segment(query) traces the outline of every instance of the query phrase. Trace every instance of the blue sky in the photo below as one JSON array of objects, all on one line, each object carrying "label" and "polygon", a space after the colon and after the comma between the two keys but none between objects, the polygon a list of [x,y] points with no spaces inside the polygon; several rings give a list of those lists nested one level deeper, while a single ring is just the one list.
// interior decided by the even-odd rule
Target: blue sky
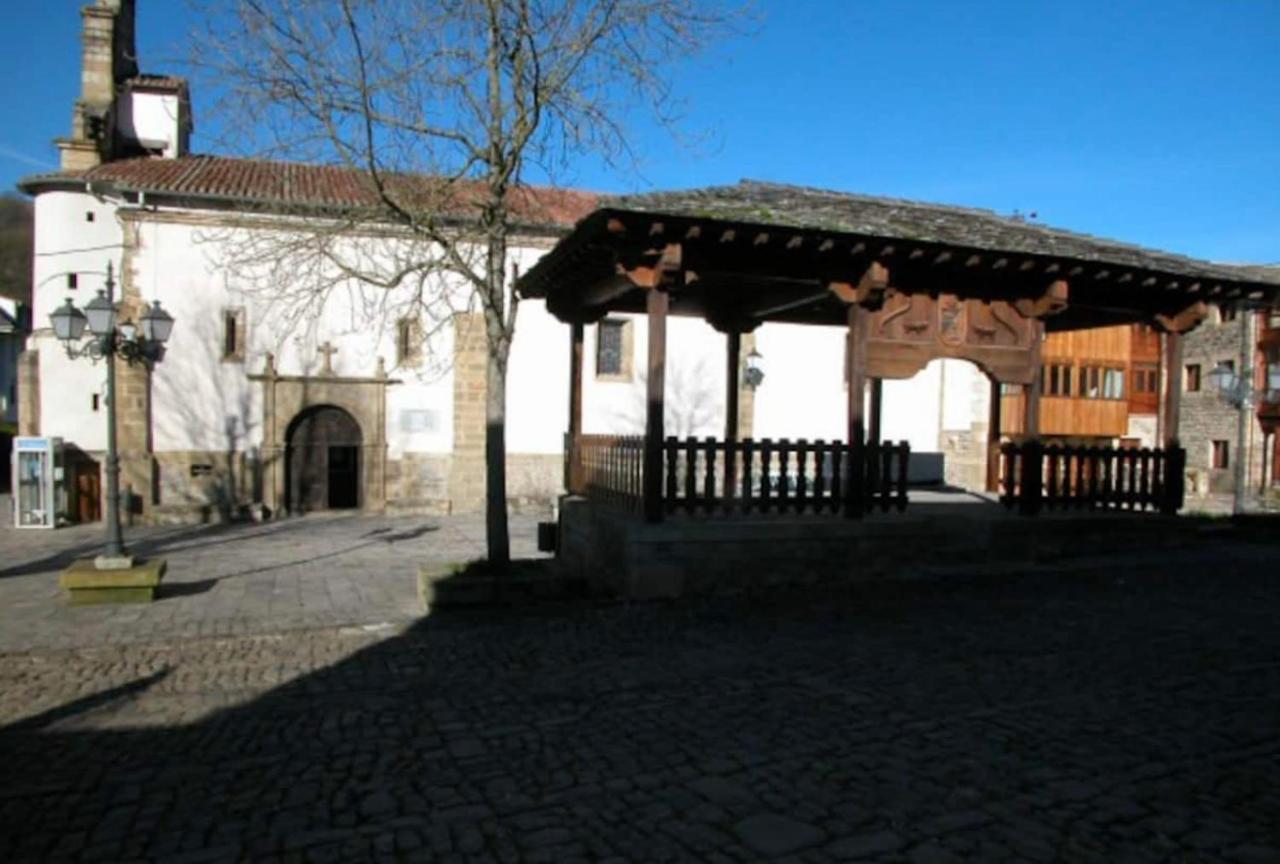
[{"label": "blue sky", "polygon": [[[706,139],[692,148],[674,142],[663,132],[639,127],[633,139],[644,164],[622,173],[585,161],[561,180],[608,192],[730,183],[744,177],[1036,214],[1041,222],[1217,260],[1280,262],[1280,2],[1273,0],[1114,2],[870,2],[866,0],[759,0],[760,21],[755,31],[676,71],[688,131]],[[53,137],[66,134],[79,77],[79,0],[5,0],[9,26],[0,30],[1,97],[7,122],[0,126],[0,185],[10,189],[19,176],[56,165]],[[182,0],[139,0],[139,50],[145,71],[179,71],[191,25]],[[195,150],[210,148],[197,81]]]}]

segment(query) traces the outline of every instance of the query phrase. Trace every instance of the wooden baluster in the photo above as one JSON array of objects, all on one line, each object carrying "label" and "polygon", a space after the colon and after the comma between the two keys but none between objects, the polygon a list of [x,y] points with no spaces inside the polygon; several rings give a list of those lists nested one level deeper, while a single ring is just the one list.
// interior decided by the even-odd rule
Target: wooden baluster
[{"label": "wooden baluster", "polygon": [[829,444],[831,472],[830,479],[830,509],[834,512],[839,512],[843,504],[842,487],[844,448],[843,444],[837,440]]},{"label": "wooden baluster", "polygon": [[1142,479],[1141,474],[1142,462],[1140,449],[1130,449],[1130,455],[1132,479],[1131,509],[1141,509],[1142,485]]},{"label": "wooden baluster", "polygon": [[807,466],[808,444],[807,439],[801,438],[796,442],[796,476],[794,509],[798,512],[804,512],[807,503],[808,481],[806,474]]},{"label": "wooden baluster", "polygon": [[908,503],[908,477],[910,457],[910,443],[904,440],[899,443],[897,490],[897,508],[899,512],[904,512]]},{"label": "wooden baluster", "polygon": [[1081,510],[1089,507],[1088,486],[1088,475],[1089,469],[1088,446],[1080,446],[1077,451],[1077,478],[1076,483],[1077,505]]},{"label": "wooden baluster", "polygon": [[870,460],[868,467],[874,474],[874,479],[868,481],[868,487],[873,497],[868,502],[868,512],[873,511],[876,507],[885,512],[892,503],[889,499],[888,484],[892,482],[893,473],[891,460],[896,446],[890,442],[885,442],[876,442],[876,449],[869,454]]},{"label": "wooden baluster", "polygon": [[790,460],[789,459],[791,447],[790,439],[781,438],[778,445],[779,467],[778,472],[779,478],[777,508],[778,513],[785,512],[789,505],[791,493],[791,485],[789,481]]},{"label": "wooden baluster", "polygon": [[812,494],[813,509],[815,513],[821,512],[826,505],[825,493],[827,488],[825,472],[827,468],[827,460],[826,445],[824,439],[817,439],[814,443],[814,472]]},{"label": "wooden baluster", "polygon": [[1150,470],[1151,456],[1149,448],[1144,447],[1139,450],[1140,472],[1141,476],[1139,509],[1145,510],[1151,505],[1151,481]]},{"label": "wooden baluster", "polygon": [[772,468],[772,455],[773,443],[771,439],[767,438],[761,440],[761,456],[759,509],[761,513],[768,512],[773,495]]},{"label": "wooden baluster", "polygon": [[1022,512],[1027,515],[1038,514],[1043,504],[1044,446],[1037,440],[1033,439],[1024,443],[1021,461],[1021,495]]},{"label": "wooden baluster", "polygon": [[697,480],[697,439],[689,435],[684,441],[683,445],[685,466],[684,485],[684,495],[683,504],[686,512],[693,512],[696,506],[697,494],[696,484]]},{"label": "wooden baluster", "polygon": [[869,439],[864,446],[864,453],[866,462],[865,471],[865,500],[863,508],[864,512],[869,512],[874,508],[875,500],[880,491],[881,463],[882,442]]},{"label": "wooden baluster", "polygon": [[1045,460],[1047,475],[1047,481],[1045,485],[1044,504],[1049,509],[1055,509],[1058,492],[1058,446],[1050,445],[1045,450]]},{"label": "wooden baluster", "polygon": [[1109,506],[1109,489],[1111,477],[1109,458],[1110,448],[1099,448],[1097,467],[1099,472],[1097,503],[1100,508],[1105,509]]},{"label": "wooden baluster", "polygon": [[1085,468],[1085,474],[1083,494],[1086,508],[1095,508],[1097,501],[1097,479],[1098,473],[1097,456],[1098,452],[1096,447],[1089,446],[1083,450],[1083,461]]},{"label": "wooden baluster", "polygon": [[716,475],[717,453],[716,440],[712,437],[705,437],[704,442],[705,461],[704,492],[703,506],[705,511],[710,512],[716,503],[717,490]]},{"label": "wooden baluster", "polygon": [[1165,492],[1164,483],[1167,465],[1164,450],[1160,448],[1153,448],[1152,453],[1152,481],[1151,500],[1152,508],[1158,511],[1162,509]]},{"label": "wooden baluster", "polygon": [[680,486],[677,485],[676,474],[677,463],[680,458],[680,442],[675,435],[667,437],[667,512],[676,511],[676,501],[680,496]]},{"label": "wooden baluster", "polygon": [[742,443],[742,462],[740,507],[746,513],[754,507],[753,490],[753,472],[754,440],[747,438]]}]

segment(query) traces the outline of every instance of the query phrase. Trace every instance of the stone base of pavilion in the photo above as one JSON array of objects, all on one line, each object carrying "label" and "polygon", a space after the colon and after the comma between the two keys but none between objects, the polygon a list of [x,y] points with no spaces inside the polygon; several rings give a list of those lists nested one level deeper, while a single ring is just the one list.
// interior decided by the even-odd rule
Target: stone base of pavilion
[{"label": "stone base of pavilion", "polygon": [[838,514],[788,513],[750,514],[716,513],[671,514],[654,524],[625,509],[573,495],[561,500],[558,560],[566,578],[583,580],[594,594],[645,599],[747,592],[781,586],[873,580],[928,578],[953,573],[1006,572],[1021,565],[1031,566],[1195,542],[1200,532],[1192,520],[1152,513],[1094,512],[1043,513],[1030,519],[973,496],[914,496],[905,512],[874,512],[856,520]]}]

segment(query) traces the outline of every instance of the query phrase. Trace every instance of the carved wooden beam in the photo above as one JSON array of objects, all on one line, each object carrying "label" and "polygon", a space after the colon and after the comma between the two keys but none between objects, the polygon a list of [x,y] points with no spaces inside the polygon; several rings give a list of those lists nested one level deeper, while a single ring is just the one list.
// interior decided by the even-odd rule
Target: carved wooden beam
[{"label": "carved wooden beam", "polygon": [[1208,318],[1210,306],[1201,300],[1188,306],[1178,313],[1172,315],[1156,314],[1155,319],[1160,328],[1165,332],[1181,334],[1188,332]]},{"label": "carved wooden beam", "polygon": [[846,305],[859,305],[874,308],[882,304],[884,294],[889,286],[889,269],[878,262],[872,262],[860,278],[857,283],[834,281],[828,283],[828,290]]},{"label": "carved wooden beam", "polygon": [[1069,286],[1067,280],[1054,280],[1039,298],[1031,299],[1025,298],[1015,301],[1014,306],[1020,314],[1027,318],[1037,319],[1053,315],[1062,312],[1068,306]]},{"label": "carved wooden beam", "polygon": [[636,263],[620,261],[617,265],[617,275],[625,277],[635,287],[647,289],[664,287],[674,282],[683,267],[683,246],[679,243],[668,243],[656,255],[646,254]]},{"label": "carved wooden beam", "polygon": [[651,249],[629,260],[620,260],[615,266],[615,273],[585,287],[576,299],[576,305],[583,309],[595,309],[605,306],[636,288],[646,289],[674,284],[682,272],[682,246],[678,243],[670,243],[660,249]]}]

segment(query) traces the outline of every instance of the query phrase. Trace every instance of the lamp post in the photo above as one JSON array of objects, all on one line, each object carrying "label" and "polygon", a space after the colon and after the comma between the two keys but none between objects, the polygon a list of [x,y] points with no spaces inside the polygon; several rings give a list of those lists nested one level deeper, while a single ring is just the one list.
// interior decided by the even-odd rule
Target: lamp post
[{"label": "lamp post", "polygon": [[98,570],[126,569],[133,566],[133,560],[124,547],[119,508],[119,460],[117,447],[115,365],[113,361],[118,355],[131,365],[142,364],[150,368],[163,358],[164,346],[172,331],[174,320],[155,300],[139,318],[140,327],[129,321],[117,322],[112,264],[107,262],[105,288],[80,311],[70,298],[49,316],[53,329],[71,359],[88,356],[93,362],[106,359],[107,443],[106,469],[107,492],[106,536],[103,554],[94,560]]},{"label": "lamp post", "polygon": [[743,374],[744,383],[747,388],[754,391],[762,384],[765,376],[762,364],[763,356],[753,347],[745,359]]},{"label": "lamp post", "polygon": [[1240,312],[1241,323],[1240,368],[1239,373],[1228,363],[1220,363],[1209,374],[1210,383],[1221,399],[1238,411],[1236,454],[1233,488],[1233,515],[1245,513],[1245,499],[1248,482],[1247,437],[1252,413],[1259,401],[1273,401],[1280,397],[1280,362],[1268,357],[1266,379],[1261,390],[1254,385],[1254,371],[1251,364],[1254,351],[1250,325],[1252,318],[1248,307],[1242,305]]}]

